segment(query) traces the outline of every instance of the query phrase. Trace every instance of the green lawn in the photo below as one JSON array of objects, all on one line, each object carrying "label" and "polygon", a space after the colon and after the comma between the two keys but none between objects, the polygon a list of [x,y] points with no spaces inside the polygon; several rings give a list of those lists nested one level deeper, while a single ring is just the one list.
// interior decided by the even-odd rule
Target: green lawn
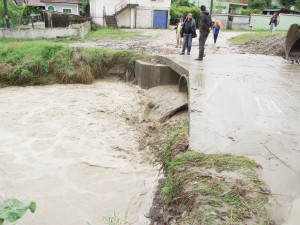
[{"label": "green lawn", "polygon": [[120,29],[115,29],[103,27],[102,27],[95,31],[90,31],[85,37],[86,40],[89,40],[94,38],[111,37],[112,39],[116,39],[121,38],[119,39],[131,38],[135,36],[139,36],[147,38],[150,38],[147,36],[143,35],[139,32],[135,31],[127,31]]},{"label": "green lawn", "polygon": [[[267,38],[273,36],[269,31],[260,31],[252,32],[254,31],[250,32],[233,37],[228,40],[234,45],[239,45],[244,44],[252,40],[256,39],[260,39]],[[275,34],[275,36],[280,35],[286,35],[287,31],[276,31]]]}]

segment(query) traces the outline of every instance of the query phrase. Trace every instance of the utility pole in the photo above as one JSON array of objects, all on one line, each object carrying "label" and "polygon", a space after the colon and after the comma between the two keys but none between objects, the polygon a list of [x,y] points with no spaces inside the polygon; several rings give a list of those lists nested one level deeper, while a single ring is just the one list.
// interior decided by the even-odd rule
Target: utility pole
[{"label": "utility pole", "polygon": [[4,0],[4,6],[5,16],[7,28],[10,28],[10,24],[8,14],[7,0]]},{"label": "utility pole", "polygon": [[213,0],[211,0],[210,13],[211,18],[212,17],[213,7]]}]

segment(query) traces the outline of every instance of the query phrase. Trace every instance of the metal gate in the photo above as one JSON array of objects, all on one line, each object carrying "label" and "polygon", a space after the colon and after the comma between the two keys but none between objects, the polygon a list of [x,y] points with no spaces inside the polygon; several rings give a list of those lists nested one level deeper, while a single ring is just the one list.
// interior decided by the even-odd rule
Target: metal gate
[{"label": "metal gate", "polygon": [[156,11],[155,9],[153,19],[153,28],[159,28],[166,29],[167,27],[167,21],[168,11]]}]

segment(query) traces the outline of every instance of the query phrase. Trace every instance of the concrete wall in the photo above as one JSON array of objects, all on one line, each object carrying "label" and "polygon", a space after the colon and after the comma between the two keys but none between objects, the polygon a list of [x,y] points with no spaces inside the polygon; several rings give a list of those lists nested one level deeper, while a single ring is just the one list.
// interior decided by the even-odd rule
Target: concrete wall
[{"label": "concrete wall", "polygon": [[45,9],[48,10],[49,5],[50,6],[54,7],[54,11],[61,12],[63,12],[63,9],[71,9],[71,14],[79,15],[79,6],[78,4],[74,4],[60,3],[46,3]]},{"label": "concrete wall", "polygon": [[149,88],[161,85],[179,85],[179,81],[181,76],[169,67],[169,66],[161,64],[155,64],[155,65],[141,61],[137,60],[135,63],[135,76],[138,84],[141,88],[145,89],[149,89]]},{"label": "concrete wall", "polygon": [[[221,14],[213,14],[212,18],[214,19],[218,19],[222,24],[224,29],[243,30],[249,30],[250,20],[250,16],[246,15],[239,15]],[[230,17],[233,20],[231,21],[230,22]]]},{"label": "concrete wall", "polygon": [[76,28],[48,28],[22,29],[0,29],[0,38],[8,38],[27,39],[44,38],[48,38],[65,37],[73,35],[79,36],[83,39],[85,35],[91,28],[91,23],[88,21],[81,25],[80,27]]},{"label": "concrete wall", "polygon": [[250,28],[249,29],[250,21],[250,16],[244,15],[235,15],[234,17],[233,15],[233,20],[232,22],[231,29],[236,30],[249,30]]},{"label": "concrete wall", "polygon": [[[251,26],[253,30],[269,30],[270,26],[269,24],[270,20],[271,17],[267,15],[251,15],[251,22],[250,26]],[[279,24],[276,29],[279,30],[288,30],[290,26],[291,25],[295,23],[299,24],[300,22],[300,15],[288,14],[280,14],[278,18],[279,20]]]}]

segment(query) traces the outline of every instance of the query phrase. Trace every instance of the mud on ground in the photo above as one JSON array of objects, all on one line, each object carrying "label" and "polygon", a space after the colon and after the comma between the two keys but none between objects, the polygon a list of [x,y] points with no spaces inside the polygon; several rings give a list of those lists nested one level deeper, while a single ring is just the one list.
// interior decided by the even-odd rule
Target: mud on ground
[{"label": "mud on ground", "polygon": [[280,56],[285,58],[285,35],[279,35],[281,36],[277,36],[261,39],[255,39],[251,41],[239,46],[241,52],[244,53],[259,54],[276,56]]}]

